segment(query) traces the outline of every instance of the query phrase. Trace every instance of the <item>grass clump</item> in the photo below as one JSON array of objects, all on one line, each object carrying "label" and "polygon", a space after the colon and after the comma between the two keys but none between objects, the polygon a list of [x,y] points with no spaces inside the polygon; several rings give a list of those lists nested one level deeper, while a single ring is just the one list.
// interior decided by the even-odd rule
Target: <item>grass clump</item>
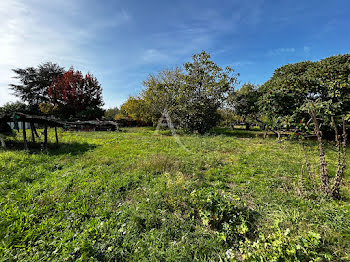
[{"label": "grass clump", "polygon": [[296,234],[292,234],[289,228],[282,230],[278,225],[278,220],[276,225],[270,229],[273,231],[269,234],[265,233],[260,233],[258,238],[253,241],[247,239],[243,242],[241,242],[235,257],[230,252],[229,256],[232,257],[231,261],[291,261],[332,261],[333,257],[322,240],[320,234],[310,231],[306,233],[297,232]]}]

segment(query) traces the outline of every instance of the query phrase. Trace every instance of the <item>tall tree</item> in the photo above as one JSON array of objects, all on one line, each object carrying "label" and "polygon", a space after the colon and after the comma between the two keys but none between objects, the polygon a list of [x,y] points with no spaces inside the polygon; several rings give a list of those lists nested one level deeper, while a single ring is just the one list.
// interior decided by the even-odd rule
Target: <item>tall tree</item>
[{"label": "tall tree", "polygon": [[228,96],[234,89],[234,87],[237,82],[237,75],[229,66],[224,70],[210,60],[210,55],[205,52],[193,55],[193,61],[184,64],[184,70],[180,68],[173,70],[165,70],[161,72],[156,76],[150,76],[144,83],[146,89],[141,95],[149,109],[149,111],[152,116],[153,122],[157,122],[159,118],[165,110],[178,125],[180,127],[191,132],[204,133],[217,124],[219,120],[218,108],[225,102]]},{"label": "tall tree", "polygon": [[28,104],[31,111],[36,113],[39,112],[38,108],[41,103],[46,103],[50,100],[48,90],[54,79],[62,75],[65,70],[57,64],[50,62],[46,62],[48,63],[41,64],[36,68],[32,67],[28,67],[23,69],[19,68],[12,70],[16,75],[14,78],[19,80],[20,84],[10,84],[10,88],[13,90],[15,95],[20,98],[22,102],[24,102]]},{"label": "tall tree", "polygon": [[193,61],[184,64],[185,73],[184,78],[185,85],[180,86],[179,105],[176,111],[176,117],[180,120],[179,125],[185,129],[192,131],[196,131],[200,133],[204,133],[214,126],[216,126],[220,118],[218,111],[219,107],[226,101],[230,93],[234,92],[234,87],[237,83],[237,75],[232,68],[228,66],[224,69],[220,67],[209,58],[211,58],[209,54],[204,51],[200,53],[192,56]]},{"label": "tall tree", "polygon": [[140,98],[144,100],[143,118],[147,121],[151,121],[155,124],[157,124],[159,119],[165,110],[170,114],[176,110],[178,98],[180,92],[180,88],[184,83],[184,77],[183,70],[178,67],[174,69],[166,69],[161,71],[156,75],[149,75],[148,79],[143,82],[145,89],[140,93]]},{"label": "tall tree", "polygon": [[81,119],[91,119],[103,117],[103,113],[102,88],[98,81],[93,75],[89,73],[84,76],[80,71],[75,71],[73,67],[61,76],[55,78],[49,89],[50,102],[54,113],[61,118],[66,119],[72,119],[76,118]]}]

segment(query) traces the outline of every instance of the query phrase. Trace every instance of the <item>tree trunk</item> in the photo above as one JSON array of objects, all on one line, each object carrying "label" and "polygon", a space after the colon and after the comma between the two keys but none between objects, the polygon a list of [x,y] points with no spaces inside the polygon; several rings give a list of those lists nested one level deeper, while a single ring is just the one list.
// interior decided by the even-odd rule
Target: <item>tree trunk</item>
[{"label": "tree trunk", "polygon": [[24,148],[26,151],[28,148],[28,146],[26,132],[25,125],[25,121],[22,122],[23,134]]},{"label": "tree trunk", "polygon": [[277,134],[278,141],[280,144],[281,140],[281,132],[278,131]]},{"label": "tree trunk", "polygon": [[47,149],[48,138],[47,137],[47,126],[45,123],[44,130],[44,149]]},{"label": "tree trunk", "polygon": [[268,131],[268,127],[266,125],[265,130],[263,135],[263,139],[266,139]]},{"label": "tree trunk", "polygon": [[35,140],[34,123],[32,122],[30,122],[31,131],[32,141],[33,143],[37,142]]},{"label": "tree trunk", "polygon": [[340,139],[340,135],[338,135],[338,132],[336,124],[333,117],[332,118],[332,123],[334,127],[335,131],[335,135],[337,150],[337,169],[336,174],[334,179],[334,183],[331,192],[333,198],[338,199],[340,198],[340,188],[342,180],[344,175],[344,171],[346,166],[346,140],[347,138],[345,121],[344,117],[342,117],[343,127],[343,142],[341,143]]},{"label": "tree trunk", "polygon": [[55,125],[55,132],[56,144],[58,144],[59,143],[57,131],[57,127]]},{"label": "tree trunk", "polygon": [[321,190],[325,195],[329,195],[329,176],[327,167],[327,163],[325,159],[325,154],[323,149],[322,138],[322,132],[320,131],[319,124],[315,112],[312,110],[310,110],[309,113],[315,125],[314,132],[317,137],[318,142],[319,146],[319,150],[320,168],[320,177],[322,185],[321,186]]},{"label": "tree trunk", "polygon": [[307,153],[304,143],[302,143],[302,147],[304,152],[305,162],[306,162],[306,166],[309,176],[311,182],[315,191],[317,190],[315,179],[315,175],[314,174],[311,170],[311,166],[309,162]]}]

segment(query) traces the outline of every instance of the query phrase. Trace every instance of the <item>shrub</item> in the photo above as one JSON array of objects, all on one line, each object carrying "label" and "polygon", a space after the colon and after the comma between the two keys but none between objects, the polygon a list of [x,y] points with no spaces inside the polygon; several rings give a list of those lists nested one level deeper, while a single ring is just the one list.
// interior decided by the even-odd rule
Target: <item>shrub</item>
[{"label": "shrub", "polygon": [[204,225],[215,231],[218,237],[222,240],[228,243],[231,243],[236,240],[241,239],[251,233],[254,220],[254,212],[253,212],[247,208],[240,198],[234,195],[230,196],[219,192],[218,190],[210,188],[204,188],[197,191],[193,191],[191,194],[192,200],[192,205],[195,211],[195,215],[201,220]]}]

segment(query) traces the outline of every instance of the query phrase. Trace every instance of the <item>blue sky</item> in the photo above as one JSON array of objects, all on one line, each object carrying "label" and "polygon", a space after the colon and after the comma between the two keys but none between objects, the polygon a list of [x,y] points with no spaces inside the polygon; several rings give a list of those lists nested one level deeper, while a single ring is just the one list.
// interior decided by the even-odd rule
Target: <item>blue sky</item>
[{"label": "blue sky", "polygon": [[210,53],[214,61],[221,66],[231,65],[241,75],[239,79],[242,83],[247,82],[262,84],[272,76],[274,70],[284,64],[307,60],[316,60],[337,54],[350,53],[350,4],[349,0],[289,1],[256,0],[244,1],[194,1],[188,0],[172,1],[148,0],[111,1],[74,0],[70,1],[56,0],[0,0],[0,105],[15,100],[8,88],[8,84],[13,82],[11,68],[33,66],[46,61],[52,61],[68,68],[72,65],[81,71],[94,73],[102,85],[105,107],[119,106],[131,95],[137,95],[142,88],[142,82],[151,73],[155,73],[164,68],[172,68],[190,60],[192,55],[204,50]]}]

